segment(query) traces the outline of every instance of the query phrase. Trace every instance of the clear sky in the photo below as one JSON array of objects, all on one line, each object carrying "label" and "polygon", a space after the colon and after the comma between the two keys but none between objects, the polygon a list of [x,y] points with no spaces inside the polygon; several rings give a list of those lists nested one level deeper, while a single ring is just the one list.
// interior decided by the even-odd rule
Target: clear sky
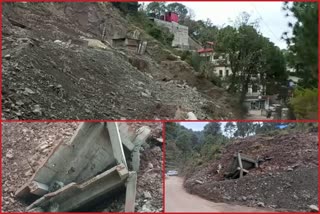
[{"label": "clear sky", "polygon": [[251,15],[251,20],[253,21],[259,19],[260,23],[259,29],[262,34],[282,49],[286,48],[287,46],[285,41],[281,40],[282,33],[286,31],[290,31],[288,24],[289,20],[294,21],[285,16],[285,12],[281,9],[284,2],[178,2],[185,5],[190,8],[194,11],[196,20],[207,20],[208,17],[214,25],[220,26],[224,25],[231,24],[230,20],[235,20],[240,13],[245,11]]}]

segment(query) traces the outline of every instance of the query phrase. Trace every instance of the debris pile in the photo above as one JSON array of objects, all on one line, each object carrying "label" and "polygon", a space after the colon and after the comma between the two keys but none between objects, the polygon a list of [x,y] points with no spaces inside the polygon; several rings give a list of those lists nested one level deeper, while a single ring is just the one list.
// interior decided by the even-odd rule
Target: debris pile
[{"label": "debris pile", "polygon": [[[225,147],[221,154],[221,158],[210,163],[205,166],[200,166],[192,172],[188,174],[184,184],[187,190],[191,193],[199,195],[207,199],[217,202],[235,202],[239,204],[250,206],[267,207],[278,210],[297,211],[310,211],[309,205],[318,204],[318,139],[317,132],[306,133],[298,132],[287,134],[278,134],[274,136],[263,135],[259,135],[236,140]],[[243,166],[243,175],[239,176],[240,168],[238,160],[238,155],[247,161],[242,160]]]}]

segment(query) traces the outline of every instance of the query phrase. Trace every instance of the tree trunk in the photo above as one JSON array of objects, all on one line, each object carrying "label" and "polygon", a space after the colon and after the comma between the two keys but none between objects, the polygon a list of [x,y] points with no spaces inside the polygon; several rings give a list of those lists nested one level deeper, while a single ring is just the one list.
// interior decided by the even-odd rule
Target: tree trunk
[{"label": "tree trunk", "polygon": [[248,91],[248,87],[250,80],[251,75],[247,75],[246,79],[245,77],[244,80],[241,85],[242,85],[242,87],[240,97],[240,104],[244,104],[243,103],[246,97],[246,95]]}]

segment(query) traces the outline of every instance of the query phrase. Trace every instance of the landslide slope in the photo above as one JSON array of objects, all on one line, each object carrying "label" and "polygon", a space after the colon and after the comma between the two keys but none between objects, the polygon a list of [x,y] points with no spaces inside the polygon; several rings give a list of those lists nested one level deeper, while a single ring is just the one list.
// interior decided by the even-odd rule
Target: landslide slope
[{"label": "landslide slope", "polygon": [[[204,166],[200,166],[187,175],[184,185],[189,192],[216,202],[223,202],[240,204],[250,206],[263,206],[279,210],[294,211],[309,211],[309,205],[318,205],[318,137],[316,132],[304,133],[299,132],[295,133],[270,135],[260,135],[236,140],[225,147],[221,154],[221,158],[213,161]],[[234,156],[238,151],[255,159],[258,158],[263,161],[258,168],[249,170],[249,174],[239,179],[225,179],[224,176]],[[222,167],[218,174],[219,165]]]},{"label": "landslide slope", "polygon": [[[233,108],[227,100],[228,95],[205,80],[200,82],[193,73],[193,69],[177,58],[172,62],[164,62],[173,55],[140,29],[139,30],[149,42],[147,54],[138,57],[132,53],[115,49],[110,45],[113,37],[117,35],[125,35],[137,29],[126,20],[122,14],[109,3],[63,3],[3,3],[3,35],[2,48],[3,52],[2,61],[3,86],[2,91],[3,113],[2,117],[6,119],[118,119],[122,118],[139,119],[172,118],[185,119],[185,113],[191,111],[195,113],[199,119],[212,118],[217,119],[234,117]],[[82,42],[89,39],[92,44],[89,48]],[[205,85],[209,86],[204,90],[198,91],[196,87]],[[146,66],[139,66],[142,62],[146,62]],[[211,93],[205,93],[209,87]],[[159,57],[159,51],[163,57]]]}]

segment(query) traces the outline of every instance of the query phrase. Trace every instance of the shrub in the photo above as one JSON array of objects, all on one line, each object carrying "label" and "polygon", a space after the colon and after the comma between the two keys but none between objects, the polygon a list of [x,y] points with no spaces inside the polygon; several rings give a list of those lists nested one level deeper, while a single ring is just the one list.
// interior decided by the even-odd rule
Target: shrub
[{"label": "shrub", "polygon": [[201,58],[198,53],[194,52],[191,54],[191,64],[195,71],[199,72],[200,70],[200,64]]},{"label": "shrub", "polygon": [[174,34],[170,33],[168,29],[156,25],[147,17],[145,13],[141,12],[136,12],[138,13],[130,14],[127,19],[135,25],[145,30],[145,32],[166,46],[170,46],[171,47],[172,42],[174,38]]},{"label": "shrub", "polygon": [[296,89],[294,92],[294,96],[291,100],[290,103],[293,109],[293,111],[297,119],[317,119],[318,113],[318,89],[316,88],[311,89],[307,88],[308,89]]}]

